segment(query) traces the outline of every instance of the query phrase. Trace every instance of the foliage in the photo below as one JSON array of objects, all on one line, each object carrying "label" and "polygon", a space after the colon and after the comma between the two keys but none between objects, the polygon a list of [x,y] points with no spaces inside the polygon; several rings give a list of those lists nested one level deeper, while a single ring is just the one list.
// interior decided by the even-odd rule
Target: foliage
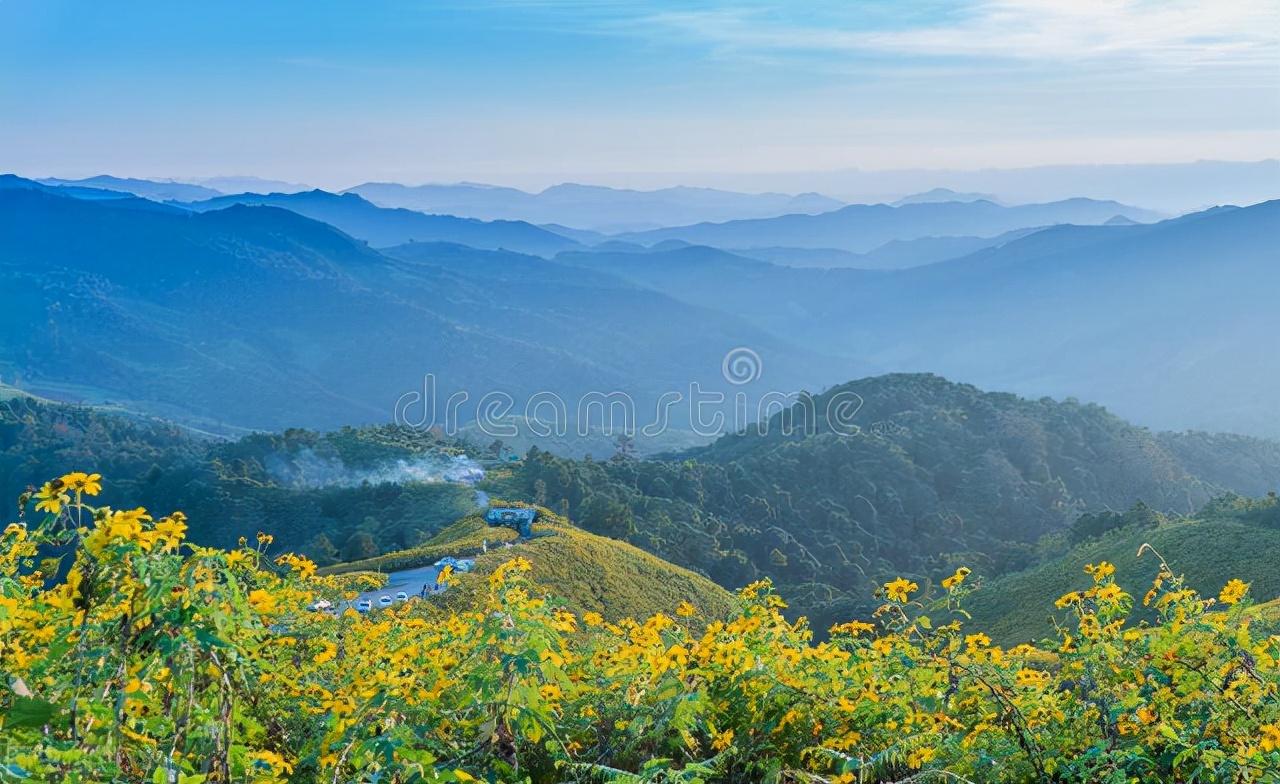
[{"label": "foliage", "polygon": [[[535,449],[501,492],[538,501],[566,513],[585,529],[614,536],[634,525],[629,541],[668,560],[705,573],[724,586],[736,587],[767,576],[820,626],[873,609],[866,599],[874,585],[906,572],[922,583],[943,579],[961,562],[990,576],[1026,569],[1041,560],[1035,544],[1045,535],[1065,531],[1083,512],[1126,508],[1143,500],[1153,512],[1188,514],[1226,490],[1274,486],[1280,455],[1272,442],[1184,434],[1166,439],[1127,423],[1098,406],[991,393],[929,375],[898,374],[851,382],[774,416],[765,429],[727,436],[707,447],[664,460],[569,460]],[[860,401],[855,432],[837,431],[824,414],[838,394]],[[1211,472],[1214,481],[1203,479],[1196,471]]]},{"label": "foliage", "polygon": [[[190,538],[201,544],[230,547],[242,536],[252,536],[267,518],[279,544],[326,561],[322,535],[332,549],[345,550],[353,535],[366,534],[378,553],[416,545],[473,508],[473,494],[468,488],[448,483],[379,482],[376,467],[429,456],[446,459],[462,452],[459,444],[415,428],[389,426],[341,429],[325,434],[296,429],[277,434],[255,434],[231,441],[203,437],[166,422],[81,407],[16,398],[0,401],[0,490],[14,496],[34,477],[53,475],[69,464],[93,464],[109,475],[122,477],[102,499],[109,504],[142,503],[153,508],[184,508],[196,523]],[[367,473],[369,482],[352,481]]]},{"label": "foliage", "polygon": [[[688,600],[705,617],[720,617],[732,609],[731,595],[709,579],[666,562],[627,543],[585,532],[549,510],[540,508],[533,538],[508,549],[503,543],[516,542],[517,534],[509,528],[488,526],[480,515],[472,515],[458,521],[420,547],[333,567],[321,572],[342,573],[353,571],[393,571],[431,564],[445,556],[473,556],[476,560],[472,575],[457,575],[449,591],[437,601],[459,611],[483,602],[485,578],[517,553],[530,565],[530,580],[566,607],[578,612],[596,612],[611,620],[652,615]],[[523,504],[496,500],[500,506]],[[481,549],[487,541],[488,553]]]},{"label": "foliage", "polygon": [[[349,610],[334,616],[305,609],[315,598],[354,596],[353,578],[317,576],[312,562],[287,554],[268,559],[269,535],[226,552],[184,544],[185,517],[89,506],[101,483],[95,475],[69,474],[22,499],[34,522],[11,524],[0,539],[0,665],[7,682],[0,690],[0,775],[14,780],[223,782],[230,781],[778,782],[971,781],[1266,781],[1280,775],[1280,637],[1254,623],[1246,584],[1233,579],[1215,598],[1202,598],[1153,555],[1158,574],[1143,603],[1158,612],[1153,624],[1125,625],[1134,600],[1115,583],[1111,564],[1090,564],[1089,579],[1059,601],[1061,629],[1055,647],[1004,649],[958,623],[933,624],[927,614],[956,613],[972,591],[967,570],[957,570],[932,600],[907,578],[884,584],[876,623],[846,622],[816,645],[807,623],[782,617],[783,601],[766,581],[747,586],[726,618],[699,618],[699,609],[684,603],[648,618],[610,623],[591,611],[578,616],[541,597],[523,557],[506,561],[488,574],[473,606],[439,616],[412,603],[363,616]],[[74,546],[74,564],[63,581],[50,584],[34,570],[41,547]]]},{"label": "foliage", "polygon": [[[1138,518],[1125,526],[1077,546],[1030,569],[994,579],[967,607],[979,624],[997,641],[1014,642],[1035,639],[1054,632],[1049,611],[1028,597],[1053,596],[1067,592],[1085,564],[1105,559],[1116,565],[1116,581],[1130,591],[1140,587],[1149,573],[1149,559],[1136,556],[1143,543],[1148,544],[1182,567],[1191,583],[1205,586],[1232,574],[1251,583],[1253,595],[1264,601],[1280,596],[1280,571],[1276,567],[1280,544],[1280,503],[1273,497],[1257,500],[1223,498],[1212,503],[1194,517],[1161,521],[1153,526],[1146,522],[1148,510],[1139,510]],[[1151,621],[1155,611],[1141,607],[1134,609],[1137,616]]]}]

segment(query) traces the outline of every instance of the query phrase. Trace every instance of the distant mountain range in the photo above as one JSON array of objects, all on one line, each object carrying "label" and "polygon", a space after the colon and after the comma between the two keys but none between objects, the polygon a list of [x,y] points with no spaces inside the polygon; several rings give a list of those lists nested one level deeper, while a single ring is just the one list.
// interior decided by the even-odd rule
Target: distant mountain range
[{"label": "distant mountain range", "polygon": [[688,302],[740,314],[773,334],[831,355],[855,357],[873,371],[926,369],[1025,394],[1075,395],[1104,403],[1144,424],[1169,428],[1191,427],[1271,435],[1280,435],[1280,399],[1263,391],[1280,387],[1280,352],[1259,350],[1259,339],[1280,333],[1280,311],[1272,301],[1280,283],[1280,200],[1244,208],[1221,208],[1149,225],[1061,226],[1045,229],[961,258],[900,271],[785,268],[702,246],[650,253],[565,253],[556,260],[606,270]]},{"label": "distant mountain range", "polygon": [[[155,385],[142,404],[158,413],[249,426],[326,425],[385,417],[396,397],[427,371],[471,389],[576,391],[603,386],[644,396],[720,377],[719,361],[730,348],[744,345],[768,354],[769,387],[788,391],[865,373],[926,370],[1026,394],[1072,395],[1097,400],[1144,424],[1280,435],[1280,402],[1260,391],[1280,386],[1280,358],[1255,348],[1259,335],[1280,334],[1280,319],[1270,297],[1280,277],[1274,249],[1280,246],[1277,203],[1216,209],[1151,224],[1149,211],[1088,199],[1007,207],[984,201],[848,206],[829,213],[689,226],[611,238],[579,229],[572,238],[526,222],[474,220],[379,207],[352,193],[245,194],[175,206],[81,185],[53,185],[0,176],[0,274],[5,282],[0,374],[59,397],[126,400]],[[168,379],[144,383],[138,374],[165,367]],[[704,237],[743,252],[697,245]],[[289,388],[294,411],[281,409],[283,389]]]},{"label": "distant mountain range", "polygon": [[[1256,161],[1201,161],[1177,163],[1052,165],[1017,168],[955,169],[860,169],[740,174],[700,172],[686,176],[710,187],[738,190],[749,188],[791,192],[818,191],[850,203],[889,201],[942,186],[955,192],[997,194],[1007,203],[1044,203],[1077,196],[1141,205],[1171,214],[1199,210],[1214,204],[1230,203],[1248,205],[1280,197],[1280,161],[1275,158]],[[637,174],[634,183],[664,183],[677,174],[665,173],[647,178]]]},{"label": "distant mountain range", "polygon": [[904,240],[892,240],[866,253],[859,253],[827,248],[788,248],[784,247],[732,249],[734,253],[750,258],[768,261],[784,266],[803,267],[871,269],[904,269],[961,257],[985,248],[995,247],[1037,231],[1043,227],[1031,227],[1014,230],[992,237],[954,236],[930,236]]},{"label": "distant mountain range", "polygon": [[1138,222],[1150,222],[1162,218],[1158,213],[1113,202],[1071,198],[1065,201],[1007,207],[989,201],[912,203],[903,205],[850,205],[837,210],[815,215],[790,214],[778,217],[680,226],[619,235],[616,239],[647,245],[671,239],[723,248],[786,247],[844,250],[863,254],[891,241],[944,236],[992,236],[1022,228],[1060,224],[1100,224],[1120,215]]},{"label": "distant mountain range", "polygon": [[329,426],[390,419],[402,395],[423,390],[426,373],[438,378],[440,423],[448,392],[464,390],[471,396],[460,412],[469,417],[482,394],[509,393],[521,406],[532,393],[547,390],[573,402],[589,391],[627,390],[650,419],[657,395],[698,381],[707,388],[724,387],[720,360],[733,346],[752,345],[766,358],[778,383],[796,384],[829,361],[769,335],[738,315],[688,305],[603,272],[591,273],[531,256],[420,242],[382,254],[335,228],[284,209],[238,204],[197,213],[141,200],[83,200],[36,188],[0,189],[0,378],[58,399],[105,401],[206,426],[273,428],[295,425]]},{"label": "distant mountain range", "polygon": [[43,184],[57,186],[74,186],[121,192],[159,201],[195,201],[219,196],[222,192],[209,187],[188,183],[116,177],[107,175],[101,175],[77,180],[70,180],[55,178],[46,178],[38,180]]},{"label": "distant mountain range", "polygon": [[893,206],[901,206],[906,204],[952,202],[964,202],[987,201],[999,204],[1000,200],[995,195],[982,193],[962,193],[946,188],[939,187],[923,192],[906,196],[893,202]]},{"label": "distant mountain range", "polygon": [[360,195],[379,205],[486,219],[519,219],[541,224],[558,224],[605,233],[640,230],[700,221],[717,221],[798,213],[819,213],[839,208],[845,203],[819,194],[742,193],[703,188],[679,187],[642,191],[566,183],[533,193],[511,188],[465,183],[461,184],[408,186],[395,183],[366,183],[346,190]]},{"label": "distant mountain range", "polygon": [[291,194],[275,193],[267,195],[243,193],[183,204],[187,208],[198,211],[218,210],[234,204],[279,207],[332,225],[376,247],[384,247],[412,242],[445,242],[462,244],[481,249],[504,249],[546,256],[579,246],[578,242],[522,221],[484,221],[447,215],[431,215],[408,209],[378,207],[355,193],[336,194],[320,190]]},{"label": "distant mountain range", "polygon": [[229,194],[250,192],[255,193],[294,193],[314,189],[310,186],[305,184],[272,179],[267,179],[254,176],[217,176],[191,180],[192,183],[209,188],[224,194]]}]

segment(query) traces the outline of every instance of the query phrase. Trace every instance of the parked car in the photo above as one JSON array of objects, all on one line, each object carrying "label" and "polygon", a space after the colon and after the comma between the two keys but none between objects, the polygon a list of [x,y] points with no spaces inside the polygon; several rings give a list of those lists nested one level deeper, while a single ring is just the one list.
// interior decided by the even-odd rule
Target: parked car
[{"label": "parked car", "polygon": [[357,602],[356,607],[357,611],[362,612],[369,612],[372,608],[372,602],[368,599],[362,599]]},{"label": "parked car", "polygon": [[474,567],[475,563],[474,559],[456,559],[454,566],[455,570],[465,573],[470,572]]},{"label": "parked car", "polygon": [[331,610],[332,605],[328,600],[321,599],[309,605],[309,610],[320,612]]},{"label": "parked car", "polygon": [[406,591],[401,591],[396,593],[395,597],[395,601],[400,602],[404,602],[410,599]]},{"label": "parked car", "polygon": [[378,600],[378,604],[382,607],[386,607],[391,605],[393,600],[389,595],[382,595]]}]

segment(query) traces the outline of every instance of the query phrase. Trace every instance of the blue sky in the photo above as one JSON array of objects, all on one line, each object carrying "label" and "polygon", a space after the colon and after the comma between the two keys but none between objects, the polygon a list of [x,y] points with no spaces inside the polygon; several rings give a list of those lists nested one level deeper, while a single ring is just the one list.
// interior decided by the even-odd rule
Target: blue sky
[{"label": "blue sky", "polygon": [[618,184],[697,181],[700,174],[935,167],[976,168],[1060,163],[1251,159],[1280,156],[1280,3],[1275,0],[1034,0],[624,3],[551,0],[424,2],[239,1],[126,3],[0,0],[0,169],[32,175],[81,176],[104,171],[141,176],[193,177],[251,173],[333,187],[376,178],[413,182],[467,179],[530,186],[569,178]]}]

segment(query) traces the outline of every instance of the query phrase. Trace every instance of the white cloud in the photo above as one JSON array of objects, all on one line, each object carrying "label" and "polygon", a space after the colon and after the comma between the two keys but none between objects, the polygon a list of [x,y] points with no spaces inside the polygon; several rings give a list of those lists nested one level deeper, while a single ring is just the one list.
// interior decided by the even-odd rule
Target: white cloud
[{"label": "white cloud", "polygon": [[1138,67],[1181,68],[1221,65],[1270,68],[1280,63],[1280,4],[1274,0],[1218,0],[1214,2],[1171,0],[975,0],[947,21],[898,29],[873,28],[846,14],[830,14],[819,22],[796,24],[756,6],[652,14],[645,20],[652,26],[707,42],[723,52],[754,54],[770,52],[814,52],[942,57],[1003,58],[1026,61],[1056,61],[1068,63],[1129,61]]}]

